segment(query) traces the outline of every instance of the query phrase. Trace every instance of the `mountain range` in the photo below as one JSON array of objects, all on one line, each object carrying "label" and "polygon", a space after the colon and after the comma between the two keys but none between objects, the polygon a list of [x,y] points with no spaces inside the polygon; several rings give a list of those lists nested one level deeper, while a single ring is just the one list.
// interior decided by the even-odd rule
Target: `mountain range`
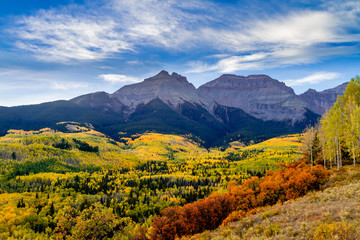
[{"label": "mountain range", "polygon": [[90,123],[97,129],[116,139],[148,131],[152,131],[164,133],[185,134],[200,141],[206,146],[221,145],[229,141],[236,140],[246,141],[253,140],[263,140],[270,137],[288,133],[299,132],[308,125],[314,124],[317,120],[336,100],[337,96],[343,93],[347,85],[347,82],[335,88],[319,92],[311,89],[300,95],[296,95],[292,88],[266,75],[251,75],[247,77],[225,74],[216,79],[196,88],[184,77],[176,73],[170,74],[164,70],[156,75],[146,79],[142,82],[124,86],[111,94],[104,92],[97,92],[83,95],[67,101],[63,100],[34,105],[11,107],[0,107],[0,133],[5,134],[8,129],[18,129],[31,130],[45,127],[60,128],[58,122],[67,121],[86,122]]}]

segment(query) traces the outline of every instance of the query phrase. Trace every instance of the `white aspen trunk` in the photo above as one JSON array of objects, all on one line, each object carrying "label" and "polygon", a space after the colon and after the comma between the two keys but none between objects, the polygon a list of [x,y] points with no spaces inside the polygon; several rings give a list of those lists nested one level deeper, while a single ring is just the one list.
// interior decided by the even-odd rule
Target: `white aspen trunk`
[{"label": "white aspen trunk", "polygon": [[329,145],[329,161],[330,169],[332,169],[332,159],[331,148]]},{"label": "white aspen trunk", "polygon": [[322,143],[322,151],[323,159],[324,169],[326,169],[326,163],[325,154],[325,150],[324,143]]},{"label": "white aspen trunk", "polygon": [[353,162],[354,168],[356,166],[356,162],[355,149],[354,145],[355,145],[353,142]]},{"label": "white aspen trunk", "polygon": [[337,169],[338,171],[340,167],[339,162],[339,151],[337,137],[336,135],[335,139],[336,147],[335,145],[336,149],[336,161]]},{"label": "white aspen trunk", "polygon": [[341,149],[341,145],[338,137],[338,141],[339,153],[339,166],[342,167],[342,158]]}]

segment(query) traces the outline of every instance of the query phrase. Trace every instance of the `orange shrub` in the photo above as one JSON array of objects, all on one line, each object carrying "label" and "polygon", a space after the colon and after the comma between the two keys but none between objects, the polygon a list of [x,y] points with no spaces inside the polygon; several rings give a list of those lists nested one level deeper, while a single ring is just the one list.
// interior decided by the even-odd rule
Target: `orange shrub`
[{"label": "orange shrub", "polygon": [[158,239],[171,240],[186,235],[192,235],[207,230],[211,230],[217,228],[221,223],[225,224],[239,219],[247,214],[251,213],[264,206],[274,204],[305,195],[307,191],[319,189],[320,185],[324,183],[330,175],[330,171],[326,170],[320,165],[313,167],[303,162],[297,162],[288,165],[275,172],[269,170],[263,178],[253,177],[245,181],[241,185],[237,185],[235,181],[228,182],[228,193],[222,194],[212,195],[202,200],[179,207],[173,207],[165,209],[161,212],[162,216],[157,216],[154,221],[152,227],[151,239]]}]

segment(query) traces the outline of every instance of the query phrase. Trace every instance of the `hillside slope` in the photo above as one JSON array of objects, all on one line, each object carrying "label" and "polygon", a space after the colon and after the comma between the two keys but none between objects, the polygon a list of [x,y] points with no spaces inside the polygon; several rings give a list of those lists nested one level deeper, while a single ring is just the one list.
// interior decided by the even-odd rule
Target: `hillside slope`
[{"label": "hillside slope", "polygon": [[331,177],[326,189],[322,191],[310,193],[298,200],[290,201],[270,207],[258,210],[256,214],[245,217],[240,220],[221,227],[213,231],[209,231],[190,237],[185,237],[181,239],[193,240],[198,239],[204,240],[212,239],[216,240],[225,239],[302,239],[328,240],[343,239],[353,240],[360,239],[360,230],[358,226],[360,225],[360,167],[355,168],[348,166],[337,172]]},{"label": "hillside slope", "polygon": [[[82,167],[92,166],[117,169],[135,167],[147,161],[185,162],[189,164],[193,163],[229,161],[243,171],[264,172],[280,162],[290,162],[299,159],[300,155],[299,149],[301,137],[296,134],[273,138],[257,144],[246,146],[239,141],[231,142],[227,149],[210,148],[206,149],[186,136],[182,136],[152,133],[139,134],[121,138],[119,143],[103,134],[85,126],[80,125],[74,122],[64,122],[58,125],[60,129],[69,129],[68,133],[48,128],[36,131],[10,130],[7,135],[0,137],[0,160],[5,161],[15,160],[19,162],[28,161],[38,161],[51,158],[55,158],[66,164]],[[98,152],[81,151],[75,141],[80,141],[97,148]]]}]

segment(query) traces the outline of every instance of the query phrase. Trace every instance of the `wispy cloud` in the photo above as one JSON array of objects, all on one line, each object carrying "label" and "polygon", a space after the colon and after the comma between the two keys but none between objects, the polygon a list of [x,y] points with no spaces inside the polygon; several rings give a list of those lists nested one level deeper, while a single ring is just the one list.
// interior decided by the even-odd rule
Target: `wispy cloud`
[{"label": "wispy cloud", "polygon": [[75,5],[58,9],[44,10],[38,11],[34,16],[25,16],[17,21],[15,30],[10,30],[17,36],[16,47],[34,53],[38,58],[48,61],[67,62],[73,60],[96,60],[109,57],[116,53],[135,52],[137,47],[144,45],[150,45],[168,48],[175,48],[187,42],[191,45],[190,39],[194,38],[193,31],[186,29],[194,22],[204,17],[188,12],[188,10],[201,9],[205,7],[198,0],[194,0],[184,3],[168,0],[148,0],[144,1],[138,0],[129,1],[123,0],[114,0],[110,1],[103,1],[103,5],[97,9],[85,10]]},{"label": "wispy cloud", "polygon": [[25,16],[18,21],[14,32],[17,36],[16,47],[33,53],[42,60],[64,62],[102,59],[128,53],[141,54],[141,48],[155,47],[155,51],[188,52],[203,48],[207,49],[210,56],[215,56],[218,60],[214,63],[214,57],[207,57],[203,55],[196,56],[203,61],[191,62],[189,72],[202,72],[206,71],[229,72],[250,69],[260,69],[287,65],[313,63],[325,57],[344,53],[348,49],[352,48],[356,52],[360,52],[359,47],[349,46],[349,43],[360,42],[359,28],[360,22],[358,16],[360,7],[358,1],[349,1],[345,3],[336,5],[333,1],[326,1],[318,10],[284,11],[273,13],[255,14],[250,17],[239,13],[241,6],[228,5],[209,1],[192,0],[184,1],[162,0],[115,0],[107,1],[103,0],[98,8],[87,8],[74,5],[58,9],[42,10],[31,16]]},{"label": "wispy cloud", "polygon": [[[344,54],[350,50],[360,52],[359,48],[343,44],[360,41],[360,35],[354,34],[349,34],[344,31],[344,22],[341,21],[341,17],[334,13],[321,11],[304,11],[306,12],[294,13],[270,19],[265,19],[247,23],[248,25],[241,24],[233,29],[227,30],[223,30],[208,28],[201,29],[204,36],[209,42],[212,38],[214,43],[219,49],[239,54],[231,56],[225,56],[214,63],[210,64],[198,61],[189,63],[190,69],[187,71],[197,73],[208,71],[227,72],[235,72],[241,70],[254,70],[298,64],[306,64],[315,62],[325,57]],[[331,45],[336,43],[338,46]]]},{"label": "wispy cloud", "polygon": [[233,56],[224,58],[220,60],[215,64],[211,65],[198,61],[194,62],[190,62],[191,69],[187,72],[192,73],[197,73],[209,71],[216,71],[226,73],[226,72],[230,73],[238,70],[255,69],[262,67],[261,61],[269,55],[265,53],[257,53],[255,54],[239,56]]},{"label": "wispy cloud", "polygon": [[337,79],[338,78],[340,77],[340,74],[335,72],[318,72],[316,73],[315,73],[305,77],[297,79],[293,79],[285,80],[284,82],[289,86],[296,86],[303,85],[316,84],[324,81]]},{"label": "wispy cloud", "polygon": [[135,77],[123,75],[117,74],[103,74],[98,76],[101,79],[107,82],[109,82],[113,84],[120,83],[134,83],[139,82],[142,80],[140,79]]},{"label": "wispy cloud", "polygon": [[128,35],[130,39],[140,45],[142,44],[159,46],[178,50],[179,47],[188,49],[195,46],[194,40],[200,38],[196,32],[198,26],[202,26],[213,18],[212,16],[214,4],[209,1],[193,0],[184,1],[162,0],[111,0],[112,6],[118,16],[120,16],[124,33]]},{"label": "wispy cloud", "polygon": [[60,90],[64,90],[85,89],[89,87],[90,86],[86,83],[82,82],[65,82],[67,83],[55,81],[51,83],[53,84],[52,85],[51,88],[53,89]]},{"label": "wispy cloud", "polygon": [[107,57],[112,54],[132,50],[133,46],[121,33],[116,30],[117,24],[113,19],[106,19],[96,16],[73,16],[69,13],[53,10],[39,12],[34,16],[24,17],[17,22],[18,26],[16,30],[16,34],[19,39],[16,43],[17,47],[34,53],[38,57],[43,60],[50,61],[61,61],[65,62],[69,60],[93,60]]}]

